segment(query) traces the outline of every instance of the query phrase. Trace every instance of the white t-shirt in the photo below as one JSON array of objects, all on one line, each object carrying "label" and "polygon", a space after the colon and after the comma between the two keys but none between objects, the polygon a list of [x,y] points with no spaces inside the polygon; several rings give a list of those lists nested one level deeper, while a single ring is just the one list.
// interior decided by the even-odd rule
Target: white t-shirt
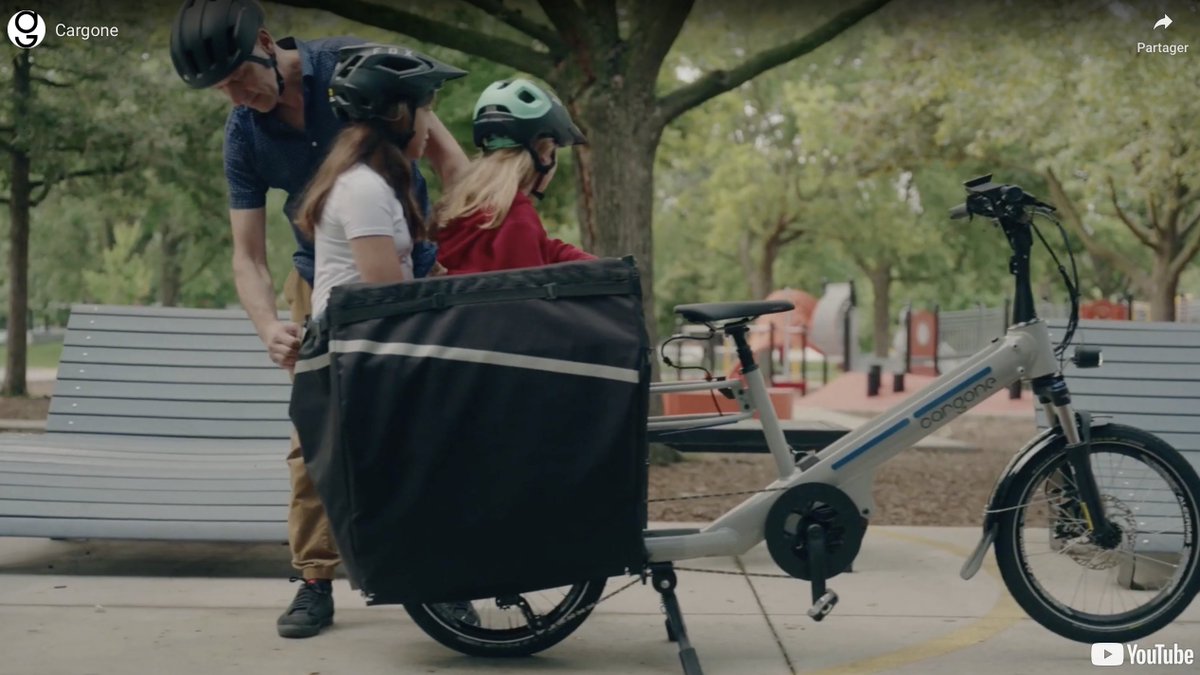
[{"label": "white t-shirt", "polygon": [[364,164],[358,164],[340,175],[329,194],[315,234],[315,262],[312,317],[321,317],[324,313],[333,287],[362,281],[350,245],[350,239],[376,235],[391,236],[407,280],[413,278],[412,253],[413,245],[402,205],[383,177]]}]

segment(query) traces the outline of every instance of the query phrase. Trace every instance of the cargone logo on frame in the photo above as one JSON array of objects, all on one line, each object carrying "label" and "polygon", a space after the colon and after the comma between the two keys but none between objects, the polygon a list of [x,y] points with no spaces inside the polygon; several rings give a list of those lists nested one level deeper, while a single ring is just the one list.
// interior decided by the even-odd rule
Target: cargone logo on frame
[{"label": "cargone logo on frame", "polygon": [[23,49],[31,49],[39,45],[45,37],[46,31],[46,22],[42,17],[32,10],[18,10],[10,19],[7,26],[8,35],[11,42],[16,46]]}]

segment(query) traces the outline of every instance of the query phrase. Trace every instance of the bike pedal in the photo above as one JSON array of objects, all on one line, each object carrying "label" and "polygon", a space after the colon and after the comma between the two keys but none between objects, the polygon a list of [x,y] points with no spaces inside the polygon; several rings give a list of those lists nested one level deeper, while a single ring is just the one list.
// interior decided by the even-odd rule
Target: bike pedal
[{"label": "bike pedal", "polygon": [[831,612],[838,602],[838,596],[833,590],[829,590],[820,597],[806,613],[815,621],[820,621]]}]

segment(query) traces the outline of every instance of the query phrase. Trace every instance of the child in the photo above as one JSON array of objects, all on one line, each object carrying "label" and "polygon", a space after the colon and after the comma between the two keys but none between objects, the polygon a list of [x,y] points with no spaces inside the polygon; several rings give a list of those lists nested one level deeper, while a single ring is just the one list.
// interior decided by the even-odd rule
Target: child
[{"label": "child", "polygon": [[[427,237],[425,219],[414,200],[412,162],[423,155],[430,134],[445,134],[448,141],[441,146],[459,148],[429,109],[435,94],[445,81],[467,73],[407,49],[380,45],[365,45],[341,50],[338,68],[330,83],[330,101],[337,115],[348,121],[307,190],[300,214],[300,229],[315,240],[315,266],[312,317],[323,315],[333,287],[344,284],[405,281],[413,278],[413,244]],[[465,168],[466,158],[460,151],[460,169],[443,173],[455,177]]]},{"label": "child", "polygon": [[549,238],[528,195],[541,199],[555,172],[557,148],[587,142],[557,98],[525,79],[494,82],[480,96],[474,110],[474,143],[484,152],[463,171],[458,181],[447,191],[435,209],[435,238],[438,244],[438,261],[452,275],[537,266],[566,261],[595,259],[592,255],[556,239]]}]

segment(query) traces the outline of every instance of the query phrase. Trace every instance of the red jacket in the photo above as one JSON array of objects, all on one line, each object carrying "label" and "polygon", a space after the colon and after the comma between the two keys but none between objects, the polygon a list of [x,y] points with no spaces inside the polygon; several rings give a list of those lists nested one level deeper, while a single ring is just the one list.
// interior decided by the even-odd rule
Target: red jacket
[{"label": "red jacket", "polygon": [[548,264],[576,260],[589,260],[595,257],[560,240],[549,238],[529,198],[519,192],[501,225],[490,229],[482,229],[478,226],[487,220],[487,214],[481,212],[452,221],[437,231],[438,262],[446,268],[449,274],[462,274],[541,266]]}]

